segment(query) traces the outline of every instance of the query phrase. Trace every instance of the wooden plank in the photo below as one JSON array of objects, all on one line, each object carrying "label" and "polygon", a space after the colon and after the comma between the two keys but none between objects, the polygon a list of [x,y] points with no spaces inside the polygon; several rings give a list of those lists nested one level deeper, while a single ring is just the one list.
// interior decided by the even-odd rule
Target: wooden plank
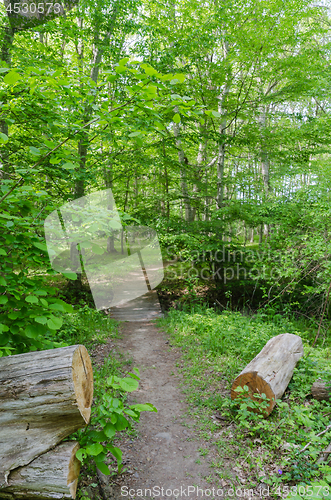
[{"label": "wooden plank", "polygon": [[121,305],[110,308],[109,313],[110,317],[117,320],[122,321],[146,321],[159,318],[163,316],[160,304],[156,290],[153,290],[131,301],[125,303]]}]

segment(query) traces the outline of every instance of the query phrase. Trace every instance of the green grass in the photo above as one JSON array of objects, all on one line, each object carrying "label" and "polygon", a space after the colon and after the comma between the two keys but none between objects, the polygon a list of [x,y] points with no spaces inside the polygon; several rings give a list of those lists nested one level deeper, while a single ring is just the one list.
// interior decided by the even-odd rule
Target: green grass
[{"label": "green grass", "polygon": [[118,337],[118,327],[119,323],[105,315],[103,312],[92,309],[87,306],[79,307],[75,312],[61,315],[63,320],[63,324],[60,330],[55,333],[56,341],[61,342],[65,342],[70,345],[77,344],[84,344],[87,348],[97,344],[106,343],[108,338],[114,338]]},{"label": "green grass", "polygon": [[[296,323],[280,316],[272,321],[260,316],[250,317],[227,310],[220,314],[205,306],[197,305],[182,311],[173,310],[158,322],[170,335],[171,343],[182,348],[183,358],[177,365],[184,378],[182,388],[190,404],[189,414],[199,417],[196,424],[202,438],[210,434],[218,437],[213,439],[219,460],[226,456],[230,462],[224,464],[223,477],[231,477],[236,485],[235,475],[231,470],[235,457],[240,458],[247,484],[259,484],[262,480],[273,486],[280,484],[310,484],[315,480],[321,480],[326,476],[331,480],[330,469],[322,469],[316,463],[318,456],[331,440],[331,431],[317,437],[330,423],[330,402],[319,402],[310,397],[311,384],[320,376],[331,381],[331,348],[312,348],[310,344],[315,333],[304,329],[302,323]],[[270,338],[285,332],[300,335],[304,343],[305,355],[296,366],[292,379],[282,399],[267,419],[249,411],[251,400],[247,398],[234,402],[229,398],[232,381],[263,347]],[[222,415],[225,420],[211,419],[215,412]],[[313,442],[304,453],[299,452],[309,441]]]}]

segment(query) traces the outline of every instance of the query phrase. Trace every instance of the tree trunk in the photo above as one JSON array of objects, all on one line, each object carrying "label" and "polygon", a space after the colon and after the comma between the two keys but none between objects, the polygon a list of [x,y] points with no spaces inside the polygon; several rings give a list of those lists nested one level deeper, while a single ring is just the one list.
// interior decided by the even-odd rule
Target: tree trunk
[{"label": "tree trunk", "polygon": [[[181,181],[181,186],[182,194],[184,202],[185,214],[185,220],[190,222],[192,218],[192,212],[188,193],[187,178],[187,170],[186,168],[187,160],[182,149],[180,135],[180,127],[179,123],[173,123],[174,136],[176,140],[176,146],[178,150],[178,160],[180,165]],[[178,106],[175,106],[174,111],[178,114]]]},{"label": "tree trunk", "polygon": [[[224,190],[224,168],[225,162],[226,140],[226,131],[227,121],[225,115],[226,115],[225,102],[228,95],[230,91],[231,83],[231,68],[229,65],[228,69],[225,83],[220,90],[220,94],[218,97],[218,111],[221,116],[221,122],[219,126],[219,133],[223,140],[220,143],[218,148],[217,169],[217,208],[219,209],[223,206]],[[227,60],[229,52],[229,46],[228,41],[224,39],[223,49],[224,57],[225,62]]]},{"label": "tree trunk", "polygon": [[[265,137],[265,131],[267,124],[267,114],[270,109],[266,106],[262,106],[262,107],[259,119],[261,139],[261,172],[263,184],[264,196],[264,200],[267,200],[269,196],[270,188],[269,178],[270,174],[270,161],[266,150]],[[268,239],[270,229],[268,224],[263,224],[263,235]]]},{"label": "tree trunk", "polygon": [[27,465],[16,469],[10,472],[8,479],[8,486],[0,491],[1,498],[12,500],[20,499],[29,500],[70,499],[75,499],[77,486],[81,463],[75,456],[76,452],[79,448],[78,442],[66,442],[57,446],[53,449],[35,459]]},{"label": "tree trunk", "polygon": [[93,373],[90,359],[86,348],[82,345],[76,345],[67,347],[43,351],[38,351],[0,358],[0,448],[1,452],[0,469],[0,487],[5,485],[10,471],[20,466],[24,466],[40,455],[46,452],[72,433],[89,423],[93,396]]},{"label": "tree trunk", "polygon": [[[106,189],[112,189],[113,185],[113,176],[112,165],[109,163],[107,167],[103,167],[103,172],[105,184]],[[114,246],[115,242],[115,237],[113,233],[112,235],[107,238],[107,252],[110,253],[117,253],[117,251]],[[113,211],[114,207],[114,203],[113,196],[108,195],[108,199],[107,204],[107,209],[111,211]]]},{"label": "tree trunk", "polygon": [[319,401],[324,400],[330,400],[331,398],[331,384],[328,384],[322,380],[316,380],[312,386],[311,391],[313,398],[319,400]]},{"label": "tree trunk", "polygon": [[[104,36],[103,40],[100,40],[99,27],[97,24],[95,28],[94,39],[90,77],[93,82],[97,84],[100,66],[105,48],[113,32],[115,22],[117,15],[117,7],[115,6],[112,17],[113,23],[111,30]],[[84,177],[86,172],[86,162],[90,141],[89,137],[90,125],[83,130],[78,145],[79,167],[77,172],[79,176],[75,182],[74,194],[76,198],[83,197],[85,193],[85,181]],[[96,96],[92,102],[86,102],[84,112],[84,121],[83,119],[84,126],[88,124],[92,117],[93,107],[92,107],[95,102]],[[81,66],[83,57],[82,52],[82,48],[77,48]],[[82,22],[80,18],[78,21],[78,26],[82,28]]]},{"label": "tree trunk", "polygon": [[267,416],[271,413],[276,403],[276,399],[281,398],[293,374],[294,369],[297,363],[304,353],[302,341],[300,337],[293,334],[285,333],[272,338],[267,343],[262,350],[245,368],[234,381],[231,390],[231,399],[239,398],[241,394],[234,391],[239,386],[243,387],[248,385],[250,397],[254,400],[254,394],[265,394],[267,398],[271,400],[268,408],[263,413]]}]

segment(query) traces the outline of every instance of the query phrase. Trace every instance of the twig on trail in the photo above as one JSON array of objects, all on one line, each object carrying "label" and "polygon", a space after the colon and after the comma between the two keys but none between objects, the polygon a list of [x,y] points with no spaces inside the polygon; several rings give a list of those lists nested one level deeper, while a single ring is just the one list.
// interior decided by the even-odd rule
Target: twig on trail
[{"label": "twig on trail", "polygon": [[[316,435],[315,437],[318,437],[324,434],[330,430],[331,429],[331,425],[327,426],[325,430]],[[311,441],[306,445],[305,446],[305,447],[298,452],[300,453],[306,450],[312,443],[312,441]]]}]

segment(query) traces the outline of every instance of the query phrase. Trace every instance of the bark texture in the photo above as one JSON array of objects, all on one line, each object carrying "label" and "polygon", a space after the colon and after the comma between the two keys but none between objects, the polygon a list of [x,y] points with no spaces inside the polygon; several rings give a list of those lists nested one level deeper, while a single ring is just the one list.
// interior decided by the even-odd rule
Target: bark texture
[{"label": "bark texture", "polygon": [[285,333],[272,338],[267,343],[261,351],[245,368],[234,381],[231,390],[231,398],[234,399],[240,395],[234,390],[239,386],[243,387],[247,385],[250,391],[250,397],[254,399],[253,394],[264,394],[271,400],[269,406],[264,413],[266,416],[270,414],[276,403],[276,399],[280,399],[286,389],[293,374],[294,369],[297,363],[304,353],[302,341],[300,337],[293,334]]},{"label": "bark texture", "polygon": [[329,400],[331,397],[331,385],[326,383],[322,380],[316,380],[312,386],[311,392],[314,399],[316,399],[320,401],[323,400]]},{"label": "bark texture", "polygon": [[86,347],[80,345],[28,353],[0,358],[0,488],[7,485],[7,479],[11,470],[28,464],[37,457],[51,449],[72,433],[89,423],[93,396],[93,375],[91,363]]},{"label": "bark texture", "polygon": [[80,462],[75,455],[80,446],[77,442],[66,442],[61,444],[52,450],[40,456],[24,467],[20,467],[11,472],[8,478],[8,486],[0,491],[0,497],[11,500],[22,499],[30,500],[67,499],[75,499],[80,468]]}]

